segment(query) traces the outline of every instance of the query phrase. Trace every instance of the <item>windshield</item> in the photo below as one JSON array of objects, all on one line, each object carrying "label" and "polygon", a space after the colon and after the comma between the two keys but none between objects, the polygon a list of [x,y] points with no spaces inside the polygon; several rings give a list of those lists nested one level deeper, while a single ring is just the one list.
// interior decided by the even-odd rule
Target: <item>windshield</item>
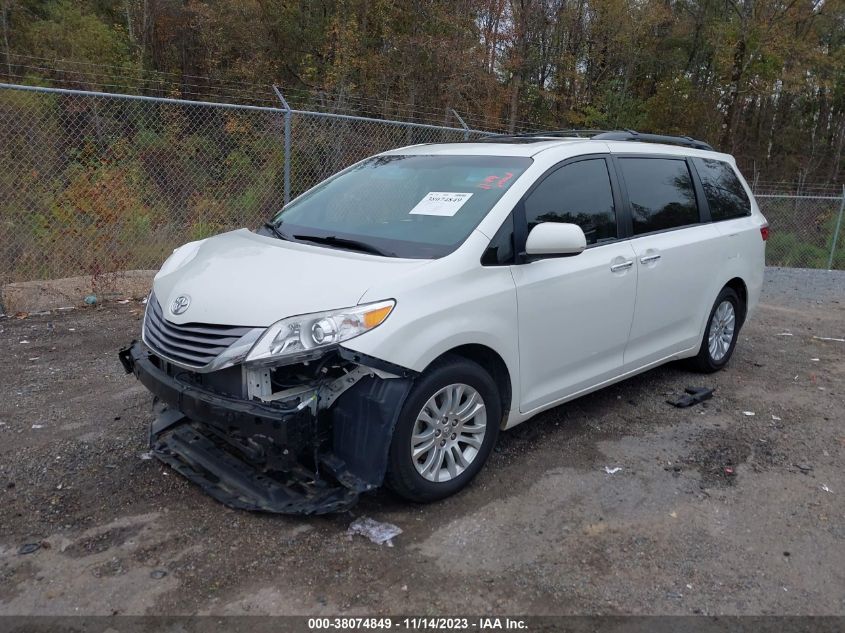
[{"label": "windshield", "polygon": [[292,202],[272,219],[277,236],[298,241],[308,241],[329,246],[406,258],[437,258],[452,252],[463,242],[506,191],[532,162],[528,157],[424,155],[391,155],[370,158],[334,176]]}]

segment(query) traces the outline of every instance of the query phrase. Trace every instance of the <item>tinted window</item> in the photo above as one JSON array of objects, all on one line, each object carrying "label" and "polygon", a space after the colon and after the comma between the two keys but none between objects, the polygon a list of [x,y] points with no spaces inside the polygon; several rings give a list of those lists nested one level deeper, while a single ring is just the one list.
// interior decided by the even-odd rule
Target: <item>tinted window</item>
[{"label": "tinted window", "polygon": [[694,162],[703,186],[706,198],[710,208],[711,217],[713,221],[723,220],[750,215],[751,207],[749,199],[740,181],[729,163],[717,160],[695,158]]},{"label": "tinted window", "polygon": [[635,235],[693,224],[699,222],[699,217],[692,180],[686,162],[680,159],[621,158],[620,163],[632,209],[633,229]]},{"label": "tinted window", "polygon": [[616,219],[611,186],[605,159],[590,159],[566,165],[547,176],[525,201],[526,218],[529,231],[537,224],[543,222],[577,223],[585,233],[587,244],[593,244],[600,241],[617,237]]},{"label": "tinted window", "polygon": [[481,263],[486,266],[495,265],[503,265],[512,264],[514,259],[513,236],[513,216],[509,215],[508,217],[494,236],[485,252],[482,256]]}]

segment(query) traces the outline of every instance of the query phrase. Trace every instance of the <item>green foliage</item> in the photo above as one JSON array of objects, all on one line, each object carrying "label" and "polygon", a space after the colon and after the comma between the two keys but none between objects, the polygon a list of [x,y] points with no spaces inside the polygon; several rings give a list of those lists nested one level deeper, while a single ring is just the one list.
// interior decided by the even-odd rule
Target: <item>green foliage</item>
[{"label": "green foliage", "polygon": [[[638,0],[430,0],[412,3],[389,0],[323,0],[288,2],[253,0],[5,0],[0,56],[0,72],[13,82],[159,94],[194,99],[210,95],[234,102],[249,97],[270,98],[269,83],[280,84],[295,107],[342,110],[378,117],[455,124],[449,109],[458,110],[471,126],[498,131],[551,128],[631,128],[703,138],[733,154],[750,179],[840,183],[845,176],[845,2],[787,3],[776,0]],[[171,247],[189,237],[201,237],[271,216],[282,188],[282,147],[279,127],[255,113],[151,106],[147,103],[75,100],[57,96],[0,90],[0,228],[7,233],[25,232],[25,240],[0,240],[0,270],[16,269],[19,278],[157,266]],[[376,139],[351,126],[322,125],[309,129],[294,117],[292,165],[294,194],[349,163],[388,146],[419,142],[413,131],[384,128]],[[775,213],[769,255],[775,263],[826,265],[833,215],[814,217],[810,233]],[[835,264],[845,268],[845,244],[841,243]],[[67,270],[67,261],[82,262],[82,270]]]},{"label": "green foliage", "polygon": [[96,275],[128,269],[157,267],[175,245],[241,226],[254,226],[274,212],[281,197],[281,155],[276,115],[233,113],[221,110],[185,111],[183,106],[154,105],[120,101],[0,91],[0,118],[27,132],[5,134],[10,142],[0,145],[0,201],[0,220],[9,238],[0,243],[0,271],[11,271],[15,280],[88,274]]},{"label": "green foliage", "polygon": [[27,51],[36,56],[48,59],[61,58],[104,64],[126,66],[128,71],[132,65],[126,31],[120,26],[106,24],[97,14],[85,12],[75,3],[62,0],[58,2],[45,2],[46,11],[42,19],[29,23],[21,35],[26,43]]}]

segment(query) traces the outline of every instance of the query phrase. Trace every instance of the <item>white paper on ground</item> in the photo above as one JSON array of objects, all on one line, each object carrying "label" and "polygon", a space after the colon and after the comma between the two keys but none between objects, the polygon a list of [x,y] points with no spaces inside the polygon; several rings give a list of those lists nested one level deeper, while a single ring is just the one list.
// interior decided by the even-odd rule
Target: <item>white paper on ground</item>
[{"label": "white paper on ground", "polygon": [[359,517],[348,526],[347,534],[350,536],[357,534],[367,537],[374,543],[379,544],[387,544],[392,547],[392,539],[402,533],[402,529],[392,523],[380,522],[367,517]]},{"label": "white paper on ground", "polygon": [[409,214],[413,214],[450,217],[455,215],[473,194],[472,193],[450,192],[429,192],[419,203],[412,208]]}]

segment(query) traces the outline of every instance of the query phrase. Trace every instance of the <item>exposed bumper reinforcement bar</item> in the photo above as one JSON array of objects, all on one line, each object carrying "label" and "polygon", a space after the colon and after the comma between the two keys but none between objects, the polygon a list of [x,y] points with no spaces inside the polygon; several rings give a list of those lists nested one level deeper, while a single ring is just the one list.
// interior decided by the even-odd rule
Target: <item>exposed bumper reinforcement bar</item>
[{"label": "exposed bumper reinforcement bar", "polygon": [[156,457],[202,488],[209,495],[228,506],[238,509],[293,514],[321,514],[345,510],[355,504],[358,498],[358,492],[339,485],[330,486],[325,480],[318,481],[299,479],[292,475],[285,480],[280,480],[257,469],[215,442],[213,436],[209,436],[201,424],[189,422],[184,418],[185,423],[157,437],[152,449]]}]

